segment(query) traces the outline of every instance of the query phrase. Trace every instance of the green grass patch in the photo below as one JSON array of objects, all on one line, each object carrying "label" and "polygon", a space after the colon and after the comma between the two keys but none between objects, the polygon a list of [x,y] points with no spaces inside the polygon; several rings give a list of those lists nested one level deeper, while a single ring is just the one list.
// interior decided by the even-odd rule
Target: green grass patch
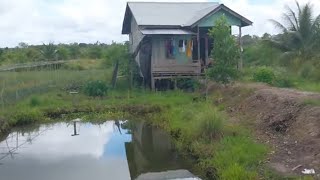
[{"label": "green grass patch", "polygon": [[72,70],[84,70],[97,69],[101,69],[102,67],[102,59],[82,59],[78,60],[71,60],[67,62],[67,63],[62,66],[63,69]]},{"label": "green grass patch", "polygon": [[316,106],[320,106],[320,100],[318,99],[306,99],[305,101],[304,99],[304,104],[307,105]]}]

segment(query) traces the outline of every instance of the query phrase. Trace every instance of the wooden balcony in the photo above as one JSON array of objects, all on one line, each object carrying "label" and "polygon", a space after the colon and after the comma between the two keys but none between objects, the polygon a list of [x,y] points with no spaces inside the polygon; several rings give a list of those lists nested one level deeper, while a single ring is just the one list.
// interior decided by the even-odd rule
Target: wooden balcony
[{"label": "wooden balcony", "polygon": [[199,61],[197,62],[193,62],[185,64],[171,63],[171,62],[153,65],[152,70],[153,77],[156,79],[162,79],[176,77],[186,77],[197,76],[201,75],[201,65]]}]

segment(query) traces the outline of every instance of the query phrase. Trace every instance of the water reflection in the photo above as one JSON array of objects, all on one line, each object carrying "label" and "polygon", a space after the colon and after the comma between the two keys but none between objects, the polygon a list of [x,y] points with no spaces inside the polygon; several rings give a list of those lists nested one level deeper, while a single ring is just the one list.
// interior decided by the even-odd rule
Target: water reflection
[{"label": "water reflection", "polygon": [[[168,136],[159,130],[150,126],[143,122],[135,123],[128,121],[123,122],[119,121],[109,122],[97,125],[75,121],[70,123],[60,123],[48,125],[43,125],[30,129],[20,129],[10,134],[0,142],[0,179],[9,180],[44,180],[58,180],[62,179],[77,180],[93,179],[97,180],[102,179],[118,179],[122,180],[131,179],[144,179],[144,177],[149,177],[146,179],[158,179],[164,175],[155,177],[154,172],[166,172],[170,170],[171,175],[178,175],[185,178],[187,173],[175,172],[171,171],[183,168],[176,153],[173,149]],[[187,176],[191,178],[190,172]],[[168,173],[164,176],[168,177]]]}]

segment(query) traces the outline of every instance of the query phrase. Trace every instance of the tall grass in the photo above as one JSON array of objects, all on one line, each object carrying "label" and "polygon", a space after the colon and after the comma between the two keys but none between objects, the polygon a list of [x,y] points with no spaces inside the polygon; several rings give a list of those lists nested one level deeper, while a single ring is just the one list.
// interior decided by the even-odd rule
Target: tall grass
[{"label": "tall grass", "polygon": [[55,91],[61,89],[76,89],[82,86],[86,81],[93,80],[108,80],[110,76],[110,71],[106,70],[86,70],[80,71],[66,70],[62,70],[48,71],[40,71],[18,72],[0,72],[0,82],[2,82],[0,85],[0,91],[3,95],[0,97],[0,101],[4,104],[10,104],[30,95],[39,93]]}]

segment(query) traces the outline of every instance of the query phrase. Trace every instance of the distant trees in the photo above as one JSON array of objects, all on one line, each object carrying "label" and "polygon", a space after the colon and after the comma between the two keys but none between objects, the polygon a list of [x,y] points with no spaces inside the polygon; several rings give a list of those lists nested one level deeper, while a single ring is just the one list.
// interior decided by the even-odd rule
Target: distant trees
[{"label": "distant trees", "polygon": [[287,55],[296,56],[300,56],[306,59],[310,59],[314,54],[319,47],[320,27],[320,15],[314,16],[312,6],[308,3],[302,6],[296,1],[297,10],[295,11],[288,6],[286,8],[287,13],[283,13],[284,22],[283,24],[278,21],[274,20],[270,20],[276,27],[280,28],[283,32],[283,36],[280,40],[271,42],[273,46],[277,47],[283,50]]},{"label": "distant trees", "polygon": [[43,44],[42,48],[40,50],[41,55],[42,55],[45,60],[48,61],[56,60],[57,58],[58,51],[56,45],[55,46],[52,42],[48,44]]},{"label": "distant trees", "polygon": [[70,55],[71,59],[78,59],[80,56],[80,52],[81,54],[80,49],[80,48],[78,44],[79,43],[73,43],[69,45],[69,47]]},{"label": "distant trees", "polygon": [[90,59],[105,59],[108,49],[107,51],[109,45],[97,42],[93,44],[81,43],[61,44],[57,44],[51,43],[39,45],[29,45],[23,42],[18,44],[18,46],[14,48],[0,48],[1,52],[0,57],[0,62],[2,61],[3,63],[10,64],[22,63],[38,61],[66,60],[77,59],[81,58]]}]

